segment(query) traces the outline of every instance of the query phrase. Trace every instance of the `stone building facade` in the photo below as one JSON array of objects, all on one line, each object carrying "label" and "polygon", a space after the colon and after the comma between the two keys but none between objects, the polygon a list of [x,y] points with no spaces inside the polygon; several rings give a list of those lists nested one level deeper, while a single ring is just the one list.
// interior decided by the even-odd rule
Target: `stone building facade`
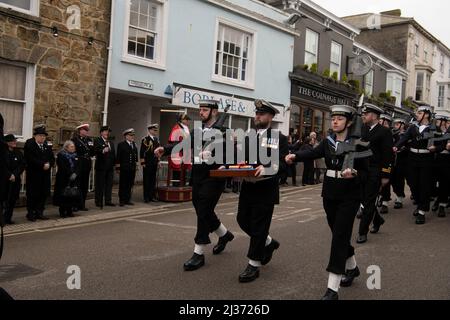
[{"label": "stone building facade", "polygon": [[0,111],[5,119],[6,132],[13,132],[23,141],[31,136],[33,125],[45,124],[51,140],[60,145],[68,136],[73,128],[84,122],[91,123],[93,133],[97,133],[102,120],[107,64],[107,50],[109,38],[110,0],[33,0],[16,2],[8,0],[0,0],[0,84]]}]

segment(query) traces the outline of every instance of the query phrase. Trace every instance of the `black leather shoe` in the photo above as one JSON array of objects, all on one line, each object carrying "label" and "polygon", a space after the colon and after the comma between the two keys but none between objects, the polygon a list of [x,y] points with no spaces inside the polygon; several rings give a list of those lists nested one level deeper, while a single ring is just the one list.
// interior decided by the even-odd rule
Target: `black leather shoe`
[{"label": "black leather shoe", "polygon": [[128,203],[125,203],[125,205],[134,206],[134,203],[130,202],[126,202]]},{"label": "black leather shoe", "polygon": [[325,294],[321,299],[322,301],[331,300],[339,300],[338,293],[328,288]]},{"label": "black leather shoe", "polygon": [[415,209],[414,213],[413,211],[413,216],[416,217],[419,215],[419,210],[417,209]]},{"label": "black leather shoe", "polygon": [[183,264],[185,265],[183,266],[185,271],[192,271],[196,270],[200,268],[205,265],[205,260],[204,255],[201,255],[194,253],[192,257],[187,261]]},{"label": "black leather shoe", "polygon": [[246,268],[239,276],[239,282],[244,283],[252,282],[252,281],[256,280],[259,276],[259,268],[257,267],[251,266],[249,263]]},{"label": "black leather shoe", "polygon": [[367,235],[359,235],[356,242],[359,244],[362,244],[367,242]]},{"label": "black leather shoe", "polygon": [[439,210],[438,217],[443,218],[447,217],[446,216],[446,214],[445,207],[441,206],[440,205]]},{"label": "black leather shoe", "polygon": [[34,222],[36,221],[36,217],[34,215],[28,214],[26,216],[27,220],[32,221],[30,222]]},{"label": "black leather shoe", "polygon": [[39,214],[36,218],[39,220],[48,220],[50,219],[42,214],[40,216]]},{"label": "black leather shoe", "polygon": [[394,207],[394,209],[399,209],[403,208],[403,204],[400,202],[395,202]]},{"label": "black leather shoe", "polygon": [[419,214],[418,215],[416,219],[416,223],[417,225],[421,225],[425,224],[425,215]]},{"label": "black leather shoe", "polygon": [[280,243],[277,240],[273,239],[272,239],[271,243],[267,246],[265,248],[265,254],[264,258],[261,262],[262,265],[266,265],[271,261],[274,251],[278,249],[280,247]]},{"label": "black leather shoe", "polygon": [[144,203],[148,204],[150,201],[149,199],[144,199]]},{"label": "black leather shoe", "polygon": [[79,211],[86,211],[84,212],[89,211],[89,209],[85,207],[84,208],[80,208]]},{"label": "black leather shoe", "polygon": [[380,214],[388,214],[389,211],[387,206],[383,205],[380,210]]},{"label": "black leather shoe", "polygon": [[439,203],[436,201],[435,201],[432,207],[432,211],[435,212],[437,212],[439,208]]},{"label": "black leather shoe", "polygon": [[119,203],[121,204],[118,206],[123,207],[126,205],[124,203]]},{"label": "black leather shoe", "polygon": [[382,219],[380,223],[381,224],[373,224],[372,229],[371,227],[370,233],[375,234],[379,232],[380,228],[385,222],[385,220],[381,218]]},{"label": "black leather shoe", "polygon": [[219,254],[224,251],[228,242],[230,242],[234,239],[234,235],[229,231],[227,231],[227,232],[224,236],[220,237],[217,244],[213,249],[213,254],[215,255]]},{"label": "black leather shoe", "polygon": [[106,203],[105,206],[112,207],[116,207],[116,205],[112,203]]},{"label": "black leather shoe", "polygon": [[343,277],[340,284],[343,287],[350,287],[356,277],[360,276],[360,271],[358,267],[354,268],[356,269],[351,270],[347,270],[345,275]]}]

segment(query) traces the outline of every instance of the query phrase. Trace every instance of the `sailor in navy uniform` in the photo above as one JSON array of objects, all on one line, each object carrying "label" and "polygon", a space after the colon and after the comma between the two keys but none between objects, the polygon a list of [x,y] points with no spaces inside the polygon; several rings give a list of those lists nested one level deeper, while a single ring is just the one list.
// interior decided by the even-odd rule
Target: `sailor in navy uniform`
[{"label": "sailor in navy uniform", "polygon": [[[435,175],[436,179],[435,181],[436,185],[436,193],[437,197],[435,205],[433,207],[433,211],[438,211],[438,217],[442,218],[446,217],[446,208],[448,204],[448,200],[450,193],[450,153],[447,149],[448,140],[434,142],[435,149],[434,150],[436,155],[434,168],[436,171]],[[450,118],[445,115],[437,114],[435,117],[437,130],[440,135],[446,134],[450,134]]]},{"label": "sailor in navy uniform", "polygon": [[405,133],[395,145],[394,152],[396,152],[406,145],[410,141],[409,145],[410,149],[408,161],[409,165],[409,182],[412,194],[417,204],[417,210],[414,211],[414,216],[416,216],[416,224],[420,225],[425,224],[425,216],[430,210],[430,202],[432,183],[432,168],[434,157],[433,151],[428,149],[428,141],[424,135],[432,133],[434,129],[432,125],[432,109],[428,106],[420,106],[416,112],[416,121],[408,129]]},{"label": "sailor in navy uniform", "polygon": [[154,151],[161,145],[158,138],[159,124],[152,124],[148,126],[148,135],[141,140],[140,153],[140,157],[141,165],[143,169],[143,188],[144,202],[147,203],[151,201],[156,202],[156,179],[159,162],[159,158],[155,156]]},{"label": "sailor in navy uniform", "polygon": [[26,163],[26,181],[27,213],[27,219],[31,221],[36,221],[36,219],[45,220],[49,220],[44,214],[46,201],[51,192],[51,169],[55,164],[55,157],[52,150],[53,146],[51,142],[46,140],[48,134],[44,125],[40,125],[34,128],[33,138],[27,140],[24,146],[24,155]]},{"label": "sailor in navy uniform", "polygon": [[[243,283],[250,282],[259,277],[260,267],[267,264],[271,261],[274,250],[279,249],[280,243],[269,235],[269,232],[275,204],[279,204],[279,173],[287,169],[285,158],[289,153],[289,149],[287,137],[277,130],[272,129],[272,119],[279,113],[278,109],[268,102],[263,100],[255,100],[256,105],[254,122],[257,130],[256,135],[252,130],[254,140],[248,133],[245,139],[245,156],[246,164],[251,165],[257,170],[255,178],[245,179],[242,183],[238,207],[237,220],[241,228],[250,238],[250,243],[247,255],[249,262],[246,268],[239,276],[239,281]],[[255,154],[250,154],[251,146],[256,143]]]},{"label": "sailor in navy uniform", "polygon": [[103,208],[104,205],[111,207],[116,206],[112,202],[112,191],[114,174],[115,158],[115,147],[113,142],[109,138],[111,131],[110,126],[102,126],[100,130],[100,137],[94,138],[94,145],[96,161],[95,164],[95,202],[97,207]]},{"label": "sailor in navy uniform", "polygon": [[359,235],[356,242],[360,244],[367,242],[367,236],[369,232],[370,225],[373,221],[373,225],[370,231],[372,233],[378,233],[381,226],[385,222],[379,213],[376,207],[376,201],[381,189],[389,184],[392,165],[394,158],[394,154],[392,149],[393,145],[393,139],[391,130],[379,124],[380,115],[384,113],[383,109],[371,104],[365,103],[362,113],[362,119],[364,124],[362,132],[362,140],[370,142],[370,148],[373,153],[369,160],[369,168],[367,180],[363,187],[363,203],[364,207],[359,228]]},{"label": "sailor in navy uniform", "polygon": [[[394,207],[394,209],[399,209],[403,208],[403,202],[405,198],[405,186],[407,170],[408,162],[408,151],[406,147],[403,147],[396,152],[395,157],[395,163],[392,174],[392,187],[394,192],[396,196]],[[401,136],[405,133],[406,129],[406,120],[404,119],[398,118],[393,120],[393,133],[394,145],[400,140]]]},{"label": "sailor in navy uniform", "polygon": [[84,211],[88,211],[85,205],[89,187],[89,178],[92,167],[92,158],[95,154],[94,141],[88,136],[90,128],[89,124],[82,124],[75,129],[77,130],[76,134],[72,140],[74,142],[79,161],[79,169],[80,174],[79,178],[80,188],[82,198],[78,210]]},{"label": "sailor in navy uniform", "polygon": [[[222,129],[218,124],[218,112],[220,101],[211,99],[203,99],[199,101],[199,115],[202,121],[202,127],[191,130],[189,141],[176,142],[156,149],[154,154],[160,157],[163,155],[170,155],[174,147],[180,143],[192,143],[189,147],[192,151],[192,155],[194,159],[192,167],[192,200],[197,216],[197,230],[194,241],[195,243],[193,256],[189,260],[185,262],[183,267],[185,271],[193,271],[202,267],[205,263],[205,255],[206,246],[212,242],[209,237],[210,233],[215,233],[219,238],[218,242],[213,249],[213,254],[220,254],[225,248],[228,242],[233,240],[234,236],[220,221],[215,212],[215,208],[225,188],[225,179],[210,178],[210,171],[218,169],[226,162],[225,158],[219,163],[211,163],[207,159],[214,156],[210,150],[204,150],[214,145],[215,141],[207,146],[207,142],[200,138],[201,145],[197,147],[195,137],[201,137],[205,134],[213,132],[214,128],[218,129]],[[223,145],[226,146],[226,139],[223,139]]]},{"label": "sailor in navy uniform", "polygon": [[331,106],[331,126],[333,133],[312,150],[299,151],[286,157],[286,163],[300,162],[309,159],[316,159],[325,158],[327,169],[323,185],[322,195],[324,208],[332,235],[331,252],[327,269],[329,273],[328,288],[322,300],[337,300],[339,287],[348,287],[352,285],[354,279],[361,274],[356,264],[355,251],[351,243],[354,220],[360,206],[362,185],[368,171],[368,159],[355,159],[354,168],[344,168],[343,163],[345,156],[336,154],[338,144],[347,142],[349,128],[352,124],[352,119],[356,111],[353,107],[342,105]]},{"label": "sailor in navy uniform", "polygon": [[[382,206],[380,207],[379,208],[379,213],[382,214],[387,214],[389,211],[388,206],[389,208],[389,203],[391,200],[391,181],[390,179],[387,185],[383,186],[380,194],[381,196],[381,202],[378,204]],[[382,114],[380,117],[380,125],[390,130],[391,130],[391,127],[393,119],[392,117],[386,114]]]},{"label": "sailor in navy uniform", "polygon": [[120,171],[119,180],[119,196],[120,206],[129,205],[135,205],[131,202],[132,194],[132,189],[134,185],[136,173],[138,162],[138,151],[136,145],[134,141],[135,133],[134,129],[131,128],[124,131],[123,134],[125,140],[119,143],[117,147],[116,166],[116,170]]},{"label": "sailor in navy uniform", "polygon": [[20,191],[21,185],[21,176],[25,169],[25,160],[23,154],[19,151],[15,149],[17,140],[13,134],[9,134],[4,137],[4,141],[8,146],[8,151],[6,157],[6,176],[7,180],[6,185],[6,198],[4,210],[4,216],[6,224],[14,224],[14,221],[12,221],[13,211],[16,203],[19,198]]}]

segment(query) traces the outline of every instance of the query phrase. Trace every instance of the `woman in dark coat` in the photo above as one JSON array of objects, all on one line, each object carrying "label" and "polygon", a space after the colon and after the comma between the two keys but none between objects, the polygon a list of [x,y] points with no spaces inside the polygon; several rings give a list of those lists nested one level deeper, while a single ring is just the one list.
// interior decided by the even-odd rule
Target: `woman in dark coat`
[{"label": "woman in dark coat", "polygon": [[[310,177],[313,177],[314,173],[314,160],[312,159],[308,159],[304,161],[304,167],[302,179],[302,185],[304,186],[309,185],[313,185],[314,183],[313,179]],[[301,146],[300,151],[312,151],[313,147],[311,143],[312,141],[310,137],[306,137],[304,144]]]},{"label": "woman in dark coat", "polygon": [[79,199],[68,198],[64,196],[64,191],[67,186],[78,186],[79,164],[74,143],[70,140],[65,142],[62,150],[57,154],[57,168],[58,168],[56,176],[54,195],[53,201],[54,205],[59,206],[59,213],[62,218],[73,217],[73,213],[72,208],[78,205]]}]

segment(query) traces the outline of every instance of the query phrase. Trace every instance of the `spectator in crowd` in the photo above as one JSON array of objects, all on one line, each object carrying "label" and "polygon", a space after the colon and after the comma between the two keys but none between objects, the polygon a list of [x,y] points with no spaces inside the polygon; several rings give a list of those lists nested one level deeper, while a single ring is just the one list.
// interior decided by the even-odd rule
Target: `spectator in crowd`
[{"label": "spectator in crowd", "polygon": [[[313,179],[314,175],[314,160],[305,160],[304,163],[304,167],[302,179],[302,184],[303,186],[315,184],[314,183]],[[307,138],[306,136],[304,143],[300,149],[302,151],[309,150],[313,150],[312,139],[308,136]]]}]

